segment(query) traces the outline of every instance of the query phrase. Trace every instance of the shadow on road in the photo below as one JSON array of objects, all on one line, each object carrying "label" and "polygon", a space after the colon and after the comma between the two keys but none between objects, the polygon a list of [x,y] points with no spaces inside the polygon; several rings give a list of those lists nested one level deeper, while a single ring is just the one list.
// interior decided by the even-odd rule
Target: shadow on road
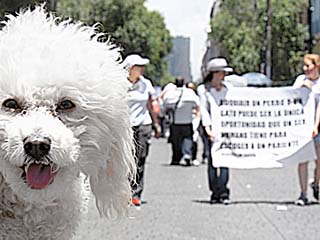
[{"label": "shadow on road", "polygon": [[[242,200],[240,201],[230,201],[232,202],[228,205],[247,204],[263,204],[280,205],[295,205],[294,201],[276,201],[258,200]],[[212,203],[208,200],[192,200],[192,202],[202,204],[219,205],[224,205],[221,203]],[[315,205],[319,205],[319,203],[317,202],[310,202],[305,206]]]},{"label": "shadow on road", "polygon": [[181,167],[194,168],[199,166],[194,166],[188,165],[185,163],[181,163],[176,165],[172,165],[169,163],[163,163],[159,165],[166,167],[170,167],[174,168],[177,167]]}]

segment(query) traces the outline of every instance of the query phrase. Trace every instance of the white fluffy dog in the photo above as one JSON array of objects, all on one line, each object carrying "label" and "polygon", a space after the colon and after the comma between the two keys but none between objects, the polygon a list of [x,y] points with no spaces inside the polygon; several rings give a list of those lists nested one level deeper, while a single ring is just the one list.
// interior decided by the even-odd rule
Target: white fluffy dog
[{"label": "white fluffy dog", "polygon": [[88,181],[101,215],[114,217],[126,214],[131,193],[129,181],[134,174],[133,142],[127,107],[127,91],[128,87],[127,72],[120,63],[120,53],[113,45],[99,41],[94,27],[86,27],[79,23],[74,24],[69,21],[62,22],[45,11],[41,5],[32,10],[26,10],[15,17],[10,15],[0,34],[0,205],[0,239],[70,239],[80,221],[80,215],[84,200],[84,175]]}]

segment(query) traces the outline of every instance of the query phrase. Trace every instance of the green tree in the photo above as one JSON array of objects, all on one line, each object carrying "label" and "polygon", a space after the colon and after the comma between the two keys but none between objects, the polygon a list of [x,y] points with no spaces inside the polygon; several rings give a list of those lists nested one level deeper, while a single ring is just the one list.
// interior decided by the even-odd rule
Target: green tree
[{"label": "green tree", "polygon": [[20,7],[24,7],[32,4],[36,2],[36,0],[1,0],[0,3],[0,17],[3,21],[5,13],[14,13],[18,11]]},{"label": "green tree", "polygon": [[307,8],[306,1],[302,0],[288,0],[284,1],[272,1],[272,20],[271,18],[272,26],[272,64],[274,69],[273,74],[275,80],[277,79],[281,81],[289,79],[293,81],[296,76],[301,73],[302,69],[301,65],[304,53],[307,53],[307,48],[306,41],[309,37],[308,32],[307,25],[301,23],[300,19],[302,15]]},{"label": "green tree", "polygon": [[[212,19],[211,23],[212,31],[209,36],[217,42],[225,52],[236,72],[241,73],[252,71],[259,71],[261,63],[265,63],[265,38],[266,0],[257,0],[257,7],[255,10],[252,0],[236,1],[238,0],[224,0],[221,4],[218,14]],[[302,57],[305,53],[305,40],[308,36],[306,26],[301,23],[300,18],[305,7],[306,1],[302,0],[271,0],[271,25],[272,39],[271,43],[272,53],[272,79],[278,81],[293,80],[296,75],[301,72],[301,68],[300,64]]]},{"label": "green tree", "polygon": [[257,14],[253,10],[253,6],[250,5],[248,1],[229,1],[231,0],[223,2],[220,7],[219,13],[212,19],[211,23],[212,31],[209,36],[219,43],[220,47],[224,49],[226,54],[230,61],[236,72],[256,71],[259,67],[260,57],[260,53],[259,49],[261,49],[263,44],[263,30],[258,21],[259,19]]},{"label": "green tree", "polygon": [[55,10],[55,7],[58,0],[1,0],[0,3],[0,19],[4,20],[4,15],[7,13],[13,14],[19,11],[20,8],[23,8],[31,6],[36,3],[47,2],[47,7],[51,10]]},{"label": "green tree", "polygon": [[166,28],[163,17],[158,12],[152,11],[148,11],[144,4],[145,0],[63,0],[59,0],[57,10],[65,16],[69,16],[76,20],[80,20],[90,25],[97,22],[101,23],[101,30],[110,34],[115,42],[120,44],[123,49],[123,56],[133,53],[137,53],[150,58],[151,63],[146,68],[146,75],[152,79],[154,83],[158,85],[165,80],[168,76],[166,56],[170,53],[172,45],[170,33]]},{"label": "green tree", "polygon": [[145,0],[0,0],[0,20],[4,20],[4,13],[15,13],[22,7],[28,7],[35,3],[46,1],[48,10],[56,11],[66,17],[70,17],[77,21],[80,20],[89,25],[100,23],[101,31],[105,32],[112,36],[112,40],[116,43],[123,49],[122,53],[124,57],[131,53],[137,53],[150,58],[151,63],[146,68],[146,74],[158,85],[169,81],[173,78],[168,74],[166,56],[170,53],[172,46],[171,37],[169,32],[166,28],[163,17],[157,11],[148,11],[144,4]]}]

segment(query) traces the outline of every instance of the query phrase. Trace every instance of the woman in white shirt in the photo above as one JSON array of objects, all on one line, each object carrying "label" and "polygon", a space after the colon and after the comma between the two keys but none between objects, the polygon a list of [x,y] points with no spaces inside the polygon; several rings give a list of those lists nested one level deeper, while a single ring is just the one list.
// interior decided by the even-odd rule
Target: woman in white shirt
[{"label": "woman in white shirt", "polygon": [[[304,67],[303,65],[304,74],[299,75],[293,85],[293,87],[307,87],[311,89],[315,96],[317,112],[320,112],[319,104],[320,86],[320,56],[316,54],[306,54],[304,57]],[[313,190],[313,196],[318,202],[319,198],[319,190],[320,168],[320,134],[318,133],[319,117],[319,113],[317,113],[318,117],[316,122],[318,122],[315,127],[313,134],[315,146],[316,148],[317,158],[315,162],[314,178],[311,186]],[[296,205],[305,205],[308,203],[307,194],[308,168],[308,161],[300,163],[298,167],[299,179],[301,191],[299,198],[295,202]]]}]

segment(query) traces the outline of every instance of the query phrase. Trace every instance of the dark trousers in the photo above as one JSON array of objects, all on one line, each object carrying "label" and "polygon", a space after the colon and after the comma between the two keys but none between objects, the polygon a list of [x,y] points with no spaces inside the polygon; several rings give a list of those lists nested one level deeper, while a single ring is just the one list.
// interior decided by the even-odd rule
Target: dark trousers
[{"label": "dark trousers", "polygon": [[[225,167],[219,167],[217,168],[212,166],[212,157],[210,152],[208,160],[208,167],[207,172],[208,170],[208,176],[209,188],[212,192],[213,196],[218,199],[222,197],[223,198],[229,197],[230,193],[230,191],[227,187],[227,186],[229,179],[229,169]],[[212,143],[210,143],[211,147]]]},{"label": "dark trousers", "polygon": [[151,124],[149,125],[143,125],[135,127],[133,127],[134,133],[135,146],[136,154],[135,153],[136,162],[137,166],[136,181],[131,183],[132,193],[133,191],[132,197],[139,198],[140,200],[144,187],[144,173],[146,158],[148,154],[151,136],[152,128]]},{"label": "dark trousers", "polygon": [[192,148],[192,160],[196,160],[197,156],[198,145],[196,141],[193,141]]},{"label": "dark trousers", "polygon": [[193,130],[191,122],[190,124],[172,124],[170,127],[170,141],[172,145],[172,160],[171,164],[178,164],[184,155],[188,155],[191,161],[192,153],[192,144],[193,140],[192,138],[193,134]]}]

